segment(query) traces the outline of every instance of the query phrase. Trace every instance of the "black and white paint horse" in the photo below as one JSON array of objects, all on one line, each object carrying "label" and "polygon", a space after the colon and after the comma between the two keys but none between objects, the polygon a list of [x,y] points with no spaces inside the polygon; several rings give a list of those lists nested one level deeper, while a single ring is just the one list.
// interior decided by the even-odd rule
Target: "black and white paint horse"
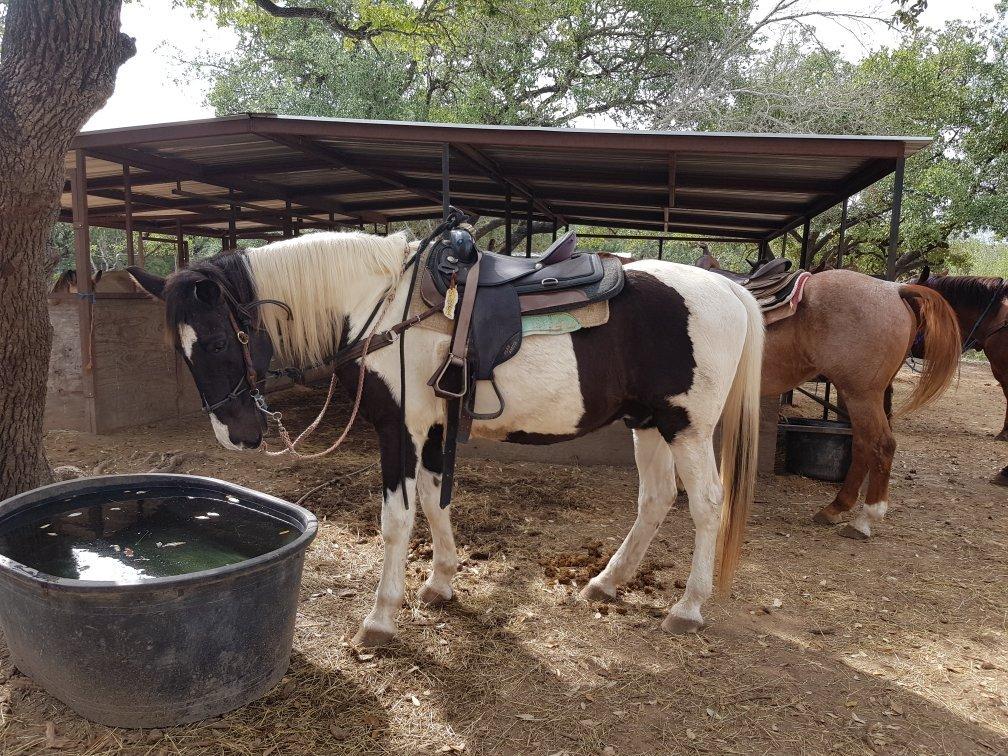
[{"label": "black and white paint horse", "polygon": [[[711,596],[716,561],[719,588],[727,589],[738,561],[744,525],[754,485],[763,330],[762,316],[752,296],[728,279],[691,266],[648,260],[627,264],[624,292],[611,301],[608,323],[563,335],[526,336],[517,355],[497,368],[496,379],[507,399],[507,410],[497,419],[473,422],[473,436],[535,444],[574,438],[625,417],[634,428],[635,455],[640,479],[637,520],[605,569],[582,590],[591,599],[615,598],[618,586],[631,580],[676,497],[676,472],[686,487],[695,533],[693,559],[685,591],[661,625],[668,632],[690,632],[702,627],[701,605]],[[263,417],[246,385],[250,359],[262,376],[275,349],[283,361],[317,365],[360,332],[382,298],[391,296],[391,305],[374,328],[379,332],[398,322],[408,296],[409,276],[402,275],[412,247],[403,234],[381,237],[355,233],[318,233],[198,263],[163,279],[132,268],[138,283],[166,302],[169,333],[190,367],[219,442],[228,449],[255,449],[262,444]],[[382,645],[395,635],[397,614],[404,600],[406,562],[417,499],[429,520],[433,544],[433,571],[418,592],[423,603],[451,600],[457,560],[449,509],[439,508],[440,453],[446,407],[426,383],[447,354],[449,337],[434,330],[415,328],[405,334],[407,444],[401,444],[400,357],[396,347],[367,355],[361,412],[374,426],[379,437],[384,490],[381,525],[385,554],[374,606],[355,637],[358,645]],[[343,366],[338,379],[354,396],[360,363]],[[718,473],[712,437],[721,417],[723,473]],[[249,306],[255,299],[286,302],[291,314],[276,306]]]}]

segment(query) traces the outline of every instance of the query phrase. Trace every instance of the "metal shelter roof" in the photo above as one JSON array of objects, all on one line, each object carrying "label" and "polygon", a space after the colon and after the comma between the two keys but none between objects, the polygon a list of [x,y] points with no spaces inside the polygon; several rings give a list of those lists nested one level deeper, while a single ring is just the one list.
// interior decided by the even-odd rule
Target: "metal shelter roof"
[{"label": "metal shelter roof", "polygon": [[[524,218],[530,203],[535,220],[725,237],[756,241],[771,239],[891,173],[899,160],[925,148],[932,140],[920,137],[781,135],[507,127],[244,115],[203,120],[83,132],[71,144],[85,156],[88,224],[124,229],[129,195],[134,229],[226,237],[233,222],[236,236],[262,236],[296,226],[310,229],[441,217],[443,150],[448,144],[451,204],[482,216],[504,216],[509,194],[514,217]],[[62,198],[61,219],[72,220],[71,181],[76,163],[73,151],[67,157],[67,182]]]}]

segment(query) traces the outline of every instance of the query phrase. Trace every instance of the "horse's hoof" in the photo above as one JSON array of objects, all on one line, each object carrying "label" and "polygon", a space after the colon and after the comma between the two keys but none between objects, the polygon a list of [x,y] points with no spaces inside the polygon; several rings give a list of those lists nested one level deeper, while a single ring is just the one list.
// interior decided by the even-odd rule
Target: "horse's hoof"
[{"label": "horse's hoof", "polygon": [[670,614],[662,621],[661,629],[666,632],[673,634],[685,634],[698,632],[704,625],[703,620],[699,621]]},{"label": "horse's hoof", "polygon": [[1001,486],[1008,487],[1008,474],[1003,470],[989,480],[989,482],[995,485]]},{"label": "horse's hoof", "polygon": [[362,648],[376,648],[386,646],[392,641],[395,636],[395,631],[379,628],[369,628],[363,625],[354,638],[352,643],[355,647]]},{"label": "horse's hoof", "polygon": [[454,598],[454,593],[449,586],[447,595],[430,585],[426,583],[418,590],[417,596],[418,600],[423,604],[429,607],[436,607],[448,603]]},{"label": "horse's hoof", "polygon": [[847,525],[838,532],[843,537],[855,540],[869,540],[870,536],[854,527],[851,525]]},{"label": "horse's hoof", "polygon": [[617,599],[616,592],[610,593],[600,586],[590,582],[580,591],[580,598],[587,601],[610,602],[615,602]]},{"label": "horse's hoof", "polygon": [[839,513],[833,514],[835,513],[829,511],[829,507],[825,507],[817,512],[812,519],[812,523],[828,526],[832,526],[838,524],[842,518]]},{"label": "horse's hoof", "polygon": [[1003,430],[995,436],[995,440],[1004,441],[1008,441],[1008,430]]}]

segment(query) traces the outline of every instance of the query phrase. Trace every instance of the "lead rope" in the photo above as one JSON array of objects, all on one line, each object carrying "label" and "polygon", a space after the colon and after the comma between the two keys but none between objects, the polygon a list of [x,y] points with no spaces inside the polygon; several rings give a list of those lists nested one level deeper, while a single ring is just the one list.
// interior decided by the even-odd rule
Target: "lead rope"
[{"label": "lead rope", "polygon": [[351,415],[342,434],[331,446],[322,451],[306,454],[297,450],[296,446],[313,433],[323,418],[331,402],[337,381],[337,371],[334,367],[324,404],[315,419],[293,441],[282,422],[282,412],[264,412],[277,423],[279,436],[285,447],[277,451],[270,451],[264,442],[264,453],[269,456],[278,456],[290,454],[300,459],[312,459],[328,455],[337,449],[347,438],[358,415],[362,398],[366,366],[365,360],[372,340],[382,319],[398,288],[398,279],[391,287],[374,319],[375,327],[367,336],[364,343],[364,352],[361,356],[357,390]]}]

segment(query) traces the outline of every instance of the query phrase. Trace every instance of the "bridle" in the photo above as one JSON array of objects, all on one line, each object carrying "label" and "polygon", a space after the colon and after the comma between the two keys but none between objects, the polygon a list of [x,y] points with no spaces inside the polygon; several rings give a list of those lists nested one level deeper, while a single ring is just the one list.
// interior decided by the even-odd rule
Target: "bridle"
[{"label": "bridle", "polygon": [[254,326],[255,320],[251,310],[266,304],[277,305],[286,311],[288,321],[293,319],[292,309],[284,302],[272,299],[260,299],[247,303],[242,303],[224,282],[215,278],[212,281],[219,287],[227,305],[229,322],[242,351],[245,372],[230,392],[222,399],[214,403],[209,402],[197,386],[204,413],[211,414],[248,393],[255,403],[258,410],[269,415],[265,399],[257,386],[267,379],[265,375],[260,378],[251,354],[250,345],[250,333],[259,333],[262,329]]},{"label": "bridle", "polygon": [[[976,335],[978,330],[990,313],[996,303],[1004,297],[1005,291],[1005,284],[1002,278],[994,291],[987,305],[978,317],[968,335],[964,340],[962,349],[963,353],[979,345]],[[987,339],[1008,327],[1008,321],[1006,321],[985,336],[984,338]]]},{"label": "bridle", "polygon": [[[405,450],[408,440],[406,427],[405,350],[403,335],[408,329],[441,312],[443,308],[434,306],[413,316],[408,315],[420,268],[419,262],[429,244],[439,236],[467,219],[465,214],[451,206],[448,217],[427,236],[404,264],[400,275],[381,296],[355,337],[332,356],[332,375],[326,401],[316,419],[295,439],[291,440],[281,421],[281,412],[271,412],[258,386],[267,376],[260,378],[251,355],[249,334],[262,330],[253,328],[254,319],[251,310],[264,304],[272,304],[285,309],[289,321],[293,319],[292,309],[280,300],[262,299],[242,304],[225,283],[213,276],[227,302],[229,321],[242,350],[245,373],[226,397],[212,404],[200,393],[204,413],[211,413],[248,393],[253,400],[258,411],[276,422],[286,449],[279,452],[266,452],[273,455],[288,452],[303,458],[322,456],[337,448],[348,435],[360,405],[365,373],[364,357],[373,352],[399,342],[400,362],[400,388],[401,448]],[[307,455],[299,454],[295,448],[320,422],[330,402],[339,368],[360,359],[357,394],[351,416],[343,435],[326,450]],[[402,320],[381,333],[371,329],[383,316],[402,278],[413,268],[404,305]],[[400,456],[403,480],[407,477],[406,455],[404,451]],[[409,508],[409,497],[403,488],[404,507]]]}]

